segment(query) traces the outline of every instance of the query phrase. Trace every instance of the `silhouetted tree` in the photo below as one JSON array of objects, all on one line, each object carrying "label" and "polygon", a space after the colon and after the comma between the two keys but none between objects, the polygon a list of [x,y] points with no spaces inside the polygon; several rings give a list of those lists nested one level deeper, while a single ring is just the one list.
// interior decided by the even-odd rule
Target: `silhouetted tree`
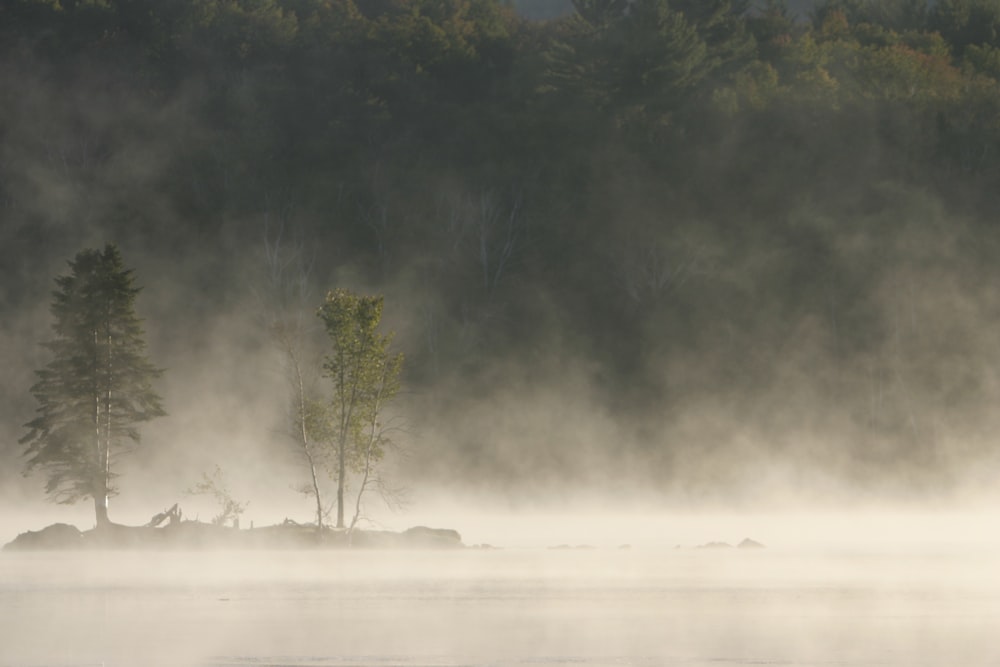
[{"label": "silhouetted tree", "polygon": [[27,472],[42,468],[49,474],[45,490],[58,503],[73,503],[85,497],[93,498],[98,527],[108,524],[108,499],[116,493],[114,466],[117,457],[141,440],[137,424],[165,414],[151,383],[163,373],[148,361],[141,322],[133,308],[140,288],[136,287],[133,271],[125,268],[118,248],[111,243],[102,250],[85,249],[69,262],[70,274],[57,278],[52,307],[54,339],[45,344],[55,358],[37,373],[39,380],[30,390],[40,404],[37,417],[27,424],[28,432],[20,441],[27,446]]}]

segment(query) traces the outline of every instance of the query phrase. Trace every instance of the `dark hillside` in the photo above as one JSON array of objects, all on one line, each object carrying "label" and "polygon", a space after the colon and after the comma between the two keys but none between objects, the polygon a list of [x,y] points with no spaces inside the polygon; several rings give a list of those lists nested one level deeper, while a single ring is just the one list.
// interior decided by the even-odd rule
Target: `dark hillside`
[{"label": "dark hillside", "polygon": [[[824,3],[814,26],[777,6],[745,14],[742,2],[640,0],[626,13],[613,2],[582,0],[580,14],[553,21],[525,21],[500,0],[239,0],[227,3],[9,0],[0,11],[0,336],[12,351],[12,378],[1,390],[8,444],[32,416],[26,383],[39,362],[52,277],[80,247],[115,240],[134,259],[150,305],[144,314],[153,352],[167,368],[209,368],[241,390],[274,381],[260,370],[264,334],[250,325],[261,298],[265,240],[281,239],[307,256],[312,293],[345,283],[386,294],[386,313],[408,358],[405,381],[423,452],[411,465],[413,476],[549,485],[589,478],[599,469],[639,475],[641,485],[737,488],[744,461],[800,463],[892,494],[905,486],[948,488],[961,468],[988,455],[1000,397],[1000,304],[997,300],[1000,192],[1000,37],[982,27],[1000,16],[994,2],[966,17],[948,2],[922,13],[874,12],[871,3]],[[520,3],[516,9],[533,18],[552,17],[557,3]],[[9,445],[5,469],[17,471],[17,445]],[[188,419],[175,399],[173,419]]]}]

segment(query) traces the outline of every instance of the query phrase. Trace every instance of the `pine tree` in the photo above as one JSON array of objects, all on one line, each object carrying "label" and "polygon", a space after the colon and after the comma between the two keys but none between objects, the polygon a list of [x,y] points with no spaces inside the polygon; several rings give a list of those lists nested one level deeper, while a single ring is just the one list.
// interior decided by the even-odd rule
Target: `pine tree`
[{"label": "pine tree", "polygon": [[56,278],[57,289],[53,294],[54,338],[45,344],[54,357],[43,370],[37,371],[38,381],[30,390],[40,404],[35,418],[25,425],[29,432],[19,441],[26,446],[26,473],[43,468],[48,475],[45,491],[54,502],[71,504],[88,497],[94,500],[97,526],[108,525],[108,499],[116,493],[114,465],[118,457],[141,440],[136,425],[164,414],[159,396],[152,390],[152,382],[163,373],[148,361],[141,320],[135,315],[134,302],[141,288],[136,287],[132,269],[125,269],[119,249],[110,243],[103,250],[85,249],[69,262],[70,274]]}]

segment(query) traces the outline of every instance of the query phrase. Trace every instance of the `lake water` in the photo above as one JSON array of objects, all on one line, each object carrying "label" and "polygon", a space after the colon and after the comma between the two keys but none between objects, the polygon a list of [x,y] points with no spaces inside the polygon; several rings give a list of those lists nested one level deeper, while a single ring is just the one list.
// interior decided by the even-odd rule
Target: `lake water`
[{"label": "lake water", "polygon": [[445,666],[861,665],[942,666],[1000,665],[1000,570],[996,552],[888,553],[760,550],[520,550],[417,552],[13,553],[0,553],[0,666],[152,665],[344,667]]}]

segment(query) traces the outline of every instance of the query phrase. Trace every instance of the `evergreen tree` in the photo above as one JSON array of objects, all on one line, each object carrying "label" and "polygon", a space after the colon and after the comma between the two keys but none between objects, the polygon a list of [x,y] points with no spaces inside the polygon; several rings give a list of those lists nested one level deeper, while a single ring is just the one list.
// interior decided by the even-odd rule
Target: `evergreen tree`
[{"label": "evergreen tree", "polygon": [[576,19],[570,22],[567,38],[556,41],[550,54],[549,80],[554,88],[570,92],[601,109],[616,113],[639,109],[654,115],[660,123],[661,117],[678,107],[715,64],[709,60],[706,44],[681,12],[674,10],[666,0],[637,0],[631,3],[620,3],[610,0],[578,0]]},{"label": "evergreen tree", "polygon": [[147,359],[143,328],[133,306],[140,289],[136,287],[132,269],[125,269],[119,249],[110,243],[103,250],[85,249],[69,262],[70,274],[57,277],[52,306],[54,339],[44,344],[54,354],[51,362],[37,373],[38,381],[30,390],[40,404],[35,418],[25,425],[29,432],[19,441],[26,446],[26,473],[40,468],[48,472],[46,491],[55,502],[70,504],[87,497],[93,498],[98,527],[108,524],[108,498],[116,493],[114,466],[117,457],[141,440],[137,424],[165,414],[158,395],[152,390],[152,381],[163,373]]}]

